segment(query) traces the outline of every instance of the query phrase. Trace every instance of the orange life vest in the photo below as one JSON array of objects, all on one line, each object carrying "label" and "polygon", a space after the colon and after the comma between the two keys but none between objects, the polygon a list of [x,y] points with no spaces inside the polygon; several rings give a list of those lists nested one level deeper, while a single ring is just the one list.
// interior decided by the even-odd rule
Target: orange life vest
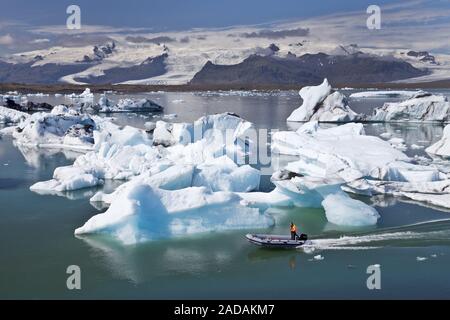
[{"label": "orange life vest", "polygon": [[292,225],[290,229],[291,232],[297,232],[297,227],[294,225]]}]

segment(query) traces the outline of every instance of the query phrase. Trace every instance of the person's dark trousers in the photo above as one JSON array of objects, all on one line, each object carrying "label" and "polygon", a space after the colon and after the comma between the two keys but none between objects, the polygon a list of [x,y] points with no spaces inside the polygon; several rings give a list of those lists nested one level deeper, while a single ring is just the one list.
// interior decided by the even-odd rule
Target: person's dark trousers
[{"label": "person's dark trousers", "polygon": [[291,232],[291,240],[295,240],[296,238],[296,232],[292,231]]}]

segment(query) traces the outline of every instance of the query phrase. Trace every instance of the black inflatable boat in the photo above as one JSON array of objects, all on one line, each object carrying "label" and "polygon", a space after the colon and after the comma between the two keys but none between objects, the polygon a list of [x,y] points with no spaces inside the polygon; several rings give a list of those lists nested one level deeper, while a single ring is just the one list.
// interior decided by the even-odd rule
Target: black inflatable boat
[{"label": "black inflatable boat", "polygon": [[305,235],[301,238],[297,240],[291,240],[290,236],[279,235],[265,234],[247,234],[246,237],[248,241],[256,245],[269,248],[296,248],[300,247],[304,245],[309,245],[313,243],[309,240],[307,240],[307,236]]}]

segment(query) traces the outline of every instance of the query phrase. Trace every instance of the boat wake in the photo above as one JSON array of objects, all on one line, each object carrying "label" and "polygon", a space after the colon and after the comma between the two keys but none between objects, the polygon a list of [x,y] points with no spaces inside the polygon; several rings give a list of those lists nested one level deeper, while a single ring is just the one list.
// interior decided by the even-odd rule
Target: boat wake
[{"label": "boat wake", "polygon": [[317,250],[359,250],[376,249],[389,246],[408,246],[424,245],[432,243],[450,241],[450,219],[441,219],[413,224],[394,228],[385,229],[376,233],[356,235],[345,235],[338,238],[313,239],[310,244],[304,245],[302,249],[306,252]]}]

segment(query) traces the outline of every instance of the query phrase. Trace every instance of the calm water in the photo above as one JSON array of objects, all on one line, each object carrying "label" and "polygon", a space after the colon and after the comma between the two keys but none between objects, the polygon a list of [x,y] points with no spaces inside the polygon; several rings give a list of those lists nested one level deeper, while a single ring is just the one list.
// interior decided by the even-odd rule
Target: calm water
[{"label": "calm water", "polygon": [[[74,237],[73,230],[99,211],[88,202],[96,190],[88,189],[54,196],[40,195],[30,191],[29,186],[37,181],[50,179],[55,167],[72,163],[77,153],[17,148],[9,137],[2,137],[0,144],[0,298],[269,298],[450,298],[450,214],[444,210],[390,197],[358,198],[374,205],[382,217],[375,227],[346,229],[328,223],[322,209],[295,208],[269,208],[276,221],[276,226],[267,230],[250,230],[203,234],[184,238],[151,242],[134,246],[123,246],[106,236]],[[136,96],[147,96],[164,106],[166,114],[175,113],[179,116],[173,121],[192,121],[203,115],[228,111],[232,111],[253,122],[260,128],[288,129],[285,119],[300,102],[296,92],[282,92],[274,94],[244,96],[213,93],[156,93]],[[297,222],[302,231],[323,244],[348,245],[348,241],[339,237],[346,235],[365,242],[346,249],[320,250],[310,253],[299,251],[277,251],[261,249],[248,244],[242,236],[248,232],[287,233],[290,220]],[[442,126],[409,124],[411,125],[366,125],[366,133],[376,135],[387,131],[405,139],[407,146],[413,143],[427,146],[442,136]],[[81,266],[82,289],[77,292],[66,290],[66,267],[75,264]],[[366,286],[366,268],[373,264],[381,264],[381,290],[368,290]],[[116,122],[143,127],[144,121],[152,121],[152,115],[138,114],[116,116]],[[384,99],[351,100],[354,110],[366,112],[388,100]],[[63,98],[29,98],[37,101],[64,102]],[[268,191],[272,186],[266,177],[263,181],[261,188]],[[424,155],[423,150],[408,150],[407,155]],[[112,190],[118,183],[109,183],[104,188]],[[317,261],[312,258],[320,253],[324,260]],[[425,261],[417,261],[417,257],[426,257]]]}]

